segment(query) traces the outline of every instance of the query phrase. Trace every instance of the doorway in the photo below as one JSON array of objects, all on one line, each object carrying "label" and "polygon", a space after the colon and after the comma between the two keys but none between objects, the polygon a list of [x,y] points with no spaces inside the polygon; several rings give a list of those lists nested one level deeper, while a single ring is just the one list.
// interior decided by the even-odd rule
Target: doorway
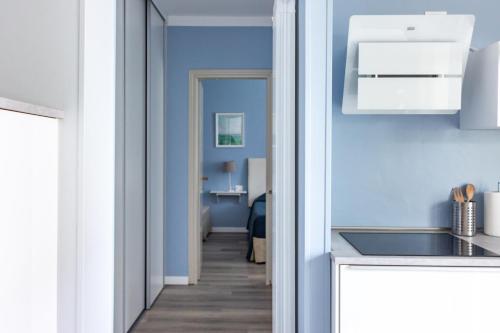
[{"label": "doorway", "polygon": [[[267,135],[266,156],[266,223],[266,235],[272,235],[272,72],[268,70],[191,70],[189,80],[189,197],[188,234],[189,284],[197,284],[201,276],[203,231],[201,227],[202,215],[202,206],[200,194],[203,190],[203,86],[202,81],[214,79],[253,80],[265,80],[267,88],[267,112],[266,131]],[[265,242],[266,252],[266,283],[271,285],[272,275],[272,237],[267,236]]]}]

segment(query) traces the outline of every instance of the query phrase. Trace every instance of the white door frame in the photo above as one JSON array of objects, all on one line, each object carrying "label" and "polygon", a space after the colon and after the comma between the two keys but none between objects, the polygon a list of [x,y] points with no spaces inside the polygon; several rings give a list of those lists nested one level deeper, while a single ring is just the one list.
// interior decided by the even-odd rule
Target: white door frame
[{"label": "white door frame", "polygon": [[[200,147],[203,123],[203,118],[202,109],[200,105],[200,95],[202,94],[201,81],[208,79],[262,79],[267,80],[267,109],[272,111],[272,72],[269,70],[247,69],[227,70],[209,69],[211,70],[191,70],[189,73],[189,150],[188,215],[188,240],[189,284],[197,284],[200,274],[201,246],[202,240],[200,226],[201,212],[200,195],[200,191],[202,187],[202,169],[200,155],[203,147]],[[266,264],[266,273],[271,266]]]},{"label": "white door frame", "polygon": [[273,248],[273,277],[273,333],[295,333],[296,323],[295,313],[296,307],[296,297],[295,293],[296,283],[296,208],[295,197],[296,189],[295,178],[296,172],[295,168],[296,126],[295,118],[296,114],[295,96],[296,82],[295,64],[296,12],[296,0],[275,0],[274,9],[273,32],[273,76],[274,80],[273,97],[273,131],[274,135],[273,150],[273,232],[272,244]]}]

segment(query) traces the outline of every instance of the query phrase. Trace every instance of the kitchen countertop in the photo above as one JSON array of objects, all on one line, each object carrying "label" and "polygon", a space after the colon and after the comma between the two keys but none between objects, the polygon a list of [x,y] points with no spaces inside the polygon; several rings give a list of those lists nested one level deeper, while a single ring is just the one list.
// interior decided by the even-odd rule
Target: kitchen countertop
[{"label": "kitchen countertop", "polygon": [[[414,266],[457,266],[480,267],[500,267],[500,257],[447,257],[425,256],[370,256],[362,255],[341,236],[338,232],[420,232],[418,233],[427,232],[435,233],[448,231],[434,231],[413,229],[409,231],[403,229],[399,230],[389,229],[390,230],[376,229],[344,229],[340,230],[332,229],[332,244],[331,259],[335,265],[361,265]],[[500,254],[500,238],[489,236],[478,232],[476,236],[472,237],[458,237],[477,245],[489,251]]]}]

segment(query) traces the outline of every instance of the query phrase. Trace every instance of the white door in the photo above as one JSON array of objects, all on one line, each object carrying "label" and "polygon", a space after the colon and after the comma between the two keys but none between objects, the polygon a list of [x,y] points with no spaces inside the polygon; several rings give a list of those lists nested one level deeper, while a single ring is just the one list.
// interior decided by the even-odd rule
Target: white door
[{"label": "white door", "polygon": [[142,0],[126,0],[125,5],[125,140],[125,238],[124,285],[125,289],[124,296],[125,327],[127,331],[145,308],[145,299],[146,219],[146,37],[146,2]]},{"label": "white door", "polygon": [[340,329],[339,333],[423,333],[441,333],[445,332],[462,333],[480,332],[485,333],[498,333],[500,328],[500,317],[498,313],[498,303],[500,299],[500,268],[421,267],[344,266],[340,268]]},{"label": "white door", "polygon": [[[273,228],[272,224],[273,204],[273,194],[272,190],[273,178],[273,158],[274,154],[273,135],[273,130],[274,116],[272,110],[272,97],[269,92],[271,91],[267,86],[267,132],[266,163],[266,284],[271,284],[272,280],[272,250],[273,248],[272,243],[273,237],[272,232]],[[271,79],[266,81],[267,85],[272,85]]]},{"label": "white door", "polygon": [[148,184],[147,199],[147,238],[146,301],[147,308],[150,308],[162,290],[164,285],[164,165],[164,112],[165,108],[164,93],[164,59],[164,31],[165,21],[154,5],[149,0],[148,5],[149,16],[148,25],[148,120],[148,139],[147,146],[148,153],[147,180]]}]

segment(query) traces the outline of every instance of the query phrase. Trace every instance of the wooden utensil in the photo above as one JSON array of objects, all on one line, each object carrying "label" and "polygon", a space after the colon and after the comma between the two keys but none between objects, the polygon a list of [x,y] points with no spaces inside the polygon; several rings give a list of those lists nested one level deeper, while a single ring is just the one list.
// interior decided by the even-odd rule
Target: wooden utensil
[{"label": "wooden utensil", "polygon": [[452,191],[454,200],[457,202],[463,203],[465,200],[462,192],[460,188],[453,188],[453,190]]},{"label": "wooden utensil", "polygon": [[459,201],[460,203],[464,203],[465,201],[464,195],[461,188],[457,188],[458,195],[459,197]]},{"label": "wooden utensil", "polygon": [[467,198],[467,202],[469,202],[473,200],[475,192],[475,188],[473,184],[467,184],[465,190]]}]

